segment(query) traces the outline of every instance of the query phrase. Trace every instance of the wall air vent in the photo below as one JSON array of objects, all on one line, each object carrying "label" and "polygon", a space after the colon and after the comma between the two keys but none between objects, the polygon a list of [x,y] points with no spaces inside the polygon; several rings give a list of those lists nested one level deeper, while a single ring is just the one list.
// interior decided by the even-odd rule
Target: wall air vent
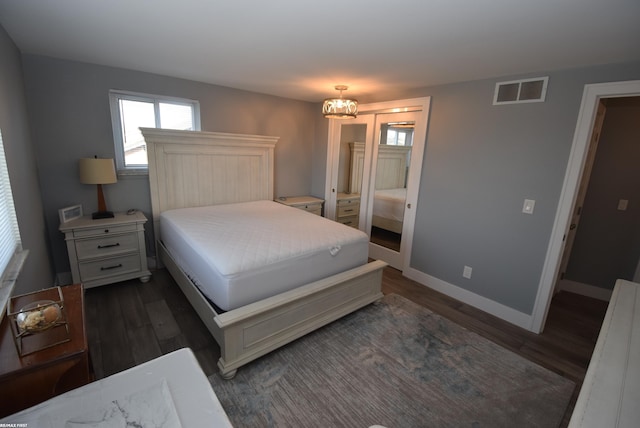
[{"label": "wall air vent", "polygon": [[543,77],[539,78],[527,79],[513,81],[501,82],[496,83],[493,104],[495,105],[521,103],[540,102],[544,102],[547,88],[548,77]]}]

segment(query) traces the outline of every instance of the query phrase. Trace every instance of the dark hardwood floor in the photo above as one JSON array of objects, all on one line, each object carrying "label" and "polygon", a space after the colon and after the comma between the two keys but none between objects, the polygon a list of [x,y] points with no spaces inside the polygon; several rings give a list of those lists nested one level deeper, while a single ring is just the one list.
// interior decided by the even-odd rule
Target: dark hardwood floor
[{"label": "dark hardwood floor", "polygon": [[[219,348],[178,287],[165,269],[154,271],[151,280],[144,284],[136,280],[89,289],[85,293],[87,330],[91,356],[96,377],[99,379],[183,347],[191,347],[207,376],[216,373]],[[607,307],[605,302],[566,292],[560,292],[553,298],[544,332],[539,335],[527,331],[421,285],[402,276],[400,272],[392,268],[386,268],[383,277],[383,292],[399,294],[514,352],[575,382],[577,386],[564,422],[565,426],[583,380]]]}]

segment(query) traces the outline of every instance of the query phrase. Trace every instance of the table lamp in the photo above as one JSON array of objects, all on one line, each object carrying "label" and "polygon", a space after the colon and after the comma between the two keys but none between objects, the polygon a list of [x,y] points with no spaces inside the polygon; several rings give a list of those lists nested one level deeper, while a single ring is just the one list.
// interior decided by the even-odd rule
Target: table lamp
[{"label": "table lamp", "polygon": [[97,184],[98,200],[98,211],[92,214],[92,219],[110,218],[114,217],[113,212],[107,210],[104,196],[102,188],[102,184],[112,184],[117,182],[116,173],[113,158],[101,159],[96,157],[94,158],[83,158],[79,160],[79,168],[80,182],[84,184]]}]

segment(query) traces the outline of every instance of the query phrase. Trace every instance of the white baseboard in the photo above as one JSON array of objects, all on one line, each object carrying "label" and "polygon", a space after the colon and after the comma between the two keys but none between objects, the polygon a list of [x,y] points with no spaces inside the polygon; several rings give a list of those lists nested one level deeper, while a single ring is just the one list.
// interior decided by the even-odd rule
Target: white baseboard
[{"label": "white baseboard", "polygon": [[609,302],[613,291],[599,287],[594,286],[587,284],[569,280],[561,280],[558,287],[560,291],[561,290],[570,292],[593,298],[605,301]]},{"label": "white baseboard", "polygon": [[533,318],[531,314],[526,314],[464,289],[434,277],[412,268],[408,268],[402,272],[407,277],[421,284],[472,306],[506,321],[522,328],[532,331],[532,324]]}]

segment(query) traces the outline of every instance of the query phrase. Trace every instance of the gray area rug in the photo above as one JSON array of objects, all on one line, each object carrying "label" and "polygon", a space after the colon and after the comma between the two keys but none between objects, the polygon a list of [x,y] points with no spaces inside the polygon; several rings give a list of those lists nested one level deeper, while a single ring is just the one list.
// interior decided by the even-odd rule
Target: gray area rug
[{"label": "gray area rug", "polygon": [[234,427],[367,427],[377,424],[391,428],[412,427],[556,427],[560,424],[574,388],[574,383],[511,352],[402,297],[393,294],[310,334],[239,369],[235,379],[226,382],[217,373],[209,379]]}]

